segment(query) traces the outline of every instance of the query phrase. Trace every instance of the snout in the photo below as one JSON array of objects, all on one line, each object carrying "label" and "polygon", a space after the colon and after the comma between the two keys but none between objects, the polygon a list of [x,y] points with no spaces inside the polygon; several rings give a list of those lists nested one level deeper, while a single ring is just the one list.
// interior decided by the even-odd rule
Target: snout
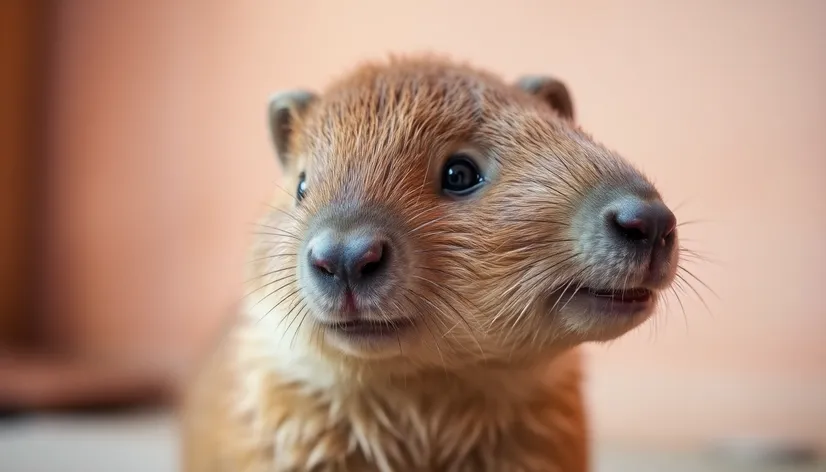
[{"label": "snout", "polygon": [[329,324],[345,323],[355,320],[395,320],[395,303],[409,273],[404,239],[393,219],[392,212],[351,202],[344,204],[331,205],[318,211],[309,224],[305,236],[305,244],[299,249],[298,260],[300,276],[300,287],[319,322]]},{"label": "snout", "polygon": [[408,313],[397,310],[408,272],[407,252],[403,244],[403,235],[398,232],[399,225],[393,223],[391,213],[378,208],[366,208],[357,204],[330,205],[318,212],[307,229],[306,242],[299,255],[300,275],[300,289],[311,307],[316,323],[329,334],[328,338],[351,350],[356,346],[372,349],[392,341],[398,343],[401,331],[410,329],[416,324]]},{"label": "snout", "polygon": [[609,313],[624,313],[637,315],[650,313],[657,299],[657,294],[671,284],[675,276],[678,260],[677,218],[652,187],[637,180],[631,185],[596,189],[584,202],[577,215],[573,228],[579,256],[581,279],[576,281],[580,287],[577,294],[581,306],[587,306],[590,312]]}]

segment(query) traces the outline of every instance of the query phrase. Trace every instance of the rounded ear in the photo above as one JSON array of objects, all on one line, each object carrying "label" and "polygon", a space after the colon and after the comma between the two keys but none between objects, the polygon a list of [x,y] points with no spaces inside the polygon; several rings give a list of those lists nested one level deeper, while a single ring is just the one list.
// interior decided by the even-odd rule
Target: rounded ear
[{"label": "rounded ear", "polygon": [[271,137],[280,162],[284,165],[289,161],[291,136],[295,119],[302,116],[317,97],[315,93],[305,90],[286,90],[275,93],[269,99],[268,117]]},{"label": "rounded ear", "polygon": [[527,75],[520,78],[516,81],[516,86],[521,89],[530,94],[536,96],[550,105],[559,115],[568,120],[574,121],[575,116],[574,107],[571,95],[566,85],[561,81],[553,77],[537,75]]}]

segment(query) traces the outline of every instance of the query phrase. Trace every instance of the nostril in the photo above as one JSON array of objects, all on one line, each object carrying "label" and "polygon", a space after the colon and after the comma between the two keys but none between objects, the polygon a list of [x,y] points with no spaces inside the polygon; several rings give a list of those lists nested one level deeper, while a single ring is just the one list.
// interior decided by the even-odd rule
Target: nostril
[{"label": "nostril", "polygon": [[366,243],[362,241],[361,244],[356,243],[352,256],[352,263],[349,271],[352,277],[357,278],[364,278],[372,276],[381,270],[385,263],[387,254],[387,246],[385,242],[380,240],[372,240]]},{"label": "nostril", "polygon": [[307,257],[309,265],[312,269],[314,274],[320,277],[334,277],[339,276],[341,251],[339,245],[331,232],[322,232],[310,240],[307,250]]},{"label": "nostril", "polygon": [[637,217],[628,217],[619,213],[614,216],[613,223],[616,229],[625,239],[633,241],[641,241],[648,238],[648,224],[644,219]]},{"label": "nostril", "polygon": [[326,259],[320,258],[316,258],[311,255],[310,257],[312,266],[315,270],[323,275],[328,276],[335,276],[335,269],[330,261]]}]

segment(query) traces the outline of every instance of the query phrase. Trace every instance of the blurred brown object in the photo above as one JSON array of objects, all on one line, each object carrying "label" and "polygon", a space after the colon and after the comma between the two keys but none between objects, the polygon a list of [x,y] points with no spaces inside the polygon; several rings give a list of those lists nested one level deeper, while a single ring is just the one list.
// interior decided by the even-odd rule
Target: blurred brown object
[{"label": "blurred brown object", "polygon": [[26,356],[7,356],[0,357],[0,409],[16,411],[82,409],[103,409],[170,401],[175,386],[170,377],[164,377],[161,371],[154,366],[137,367],[86,361],[63,357],[30,355]]},{"label": "blurred brown object", "polygon": [[[237,192],[248,162],[272,162],[262,112],[267,94],[250,95],[243,111],[234,109],[233,127],[223,126],[228,113],[218,108],[236,105],[237,100],[225,100],[228,80],[246,80],[239,67],[223,68],[221,59],[235,58],[244,45],[236,43],[247,25],[240,17],[224,23],[229,8],[212,8],[198,14],[198,22],[180,21],[199,9],[195,1],[161,3],[150,8],[140,2],[25,1],[3,2],[3,33],[14,36],[4,43],[3,70],[15,71],[2,86],[14,107],[4,114],[4,130],[13,138],[3,164],[3,300],[0,342],[0,408],[28,409],[164,401],[187,364],[201,353],[219,329],[241,286],[241,256],[256,202],[262,201],[261,189],[276,176],[274,172],[262,173],[257,185],[243,184],[244,192]],[[241,139],[259,149],[258,153],[241,152],[242,159],[226,159],[238,141],[237,130],[256,130],[260,139]],[[218,175],[232,190],[215,198]],[[208,211],[191,212],[195,202],[212,201]],[[232,222],[214,216],[233,214]]]},{"label": "blurred brown object", "polygon": [[32,324],[35,297],[34,290],[34,217],[38,183],[36,173],[42,162],[42,154],[40,146],[43,117],[43,71],[46,64],[45,30],[48,5],[46,1],[26,0],[4,0],[0,5],[0,71],[0,138],[2,157],[0,161],[0,262],[0,351],[13,345],[19,346],[29,341],[33,334]]},{"label": "blurred brown object", "polygon": [[[47,221],[47,147],[49,120],[48,113],[51,84],[52,52],[55,29],[54,14],[57,3],[47,0],[5,0],[0,3],[0,102],[0,142],[3,148],[0,163],[0,309],[0,411],[125,405],[164,399],[171,390],[165,370],[151,364],[142,368],[80,357],[60,345],[59,339],[43,337],[46,330],[44,276],[40,269],[44,267],[46,247],[42,239]],[[60,313],[50,313],[52,320]]]}]

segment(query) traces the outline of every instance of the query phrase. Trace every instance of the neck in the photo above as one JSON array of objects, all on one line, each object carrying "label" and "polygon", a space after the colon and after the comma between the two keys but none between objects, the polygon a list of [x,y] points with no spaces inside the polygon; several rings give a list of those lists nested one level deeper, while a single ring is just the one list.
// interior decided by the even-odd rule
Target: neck
[{"label": "neck", "polygon": [[411,366],[397,360],[387,363],[371,361],[336,361],[309,354],[258,358],[262,373],[267,372],[280,383],[300,386],[301,390],[335,396],[340,395],[348,396],[376,392],[396,391],[400,393],[408,392],[412,396],[446,395],[450,392],[463,392],[462,396],[475,393],[481,396],[493,396],[509,401],[530,395],[538,390],[545,390],[560,382],[568,382],[571,376],[579,376],[579,354],[577,349],[571,349],[539,360],[500,362],[489,361],[471,363],[449,368],[438,366]]},{"label": "neck", "polygon": [[537,389],[544,389],[574,371],[579,372],[579,349],[573,348],[541,352],[536,351],[529,357],[504,360],[466,360],[458,365],[424,365],[399,357],[387,359],[366,359],[350,357],[339,353],[300,349],[272,338],[267,334],[267,330],[244,329],[238,334],[245,339],[239,346],[240,361],[251,364],[258,373],[277,378],[279,383],[300,385],[305,391],[355,393],[376,390],[397,389],[402,391],[431,390],[436,394],[445,389],[460,389],[470,392],[492,392],[499,396],[509,393],[515,395]]}]

